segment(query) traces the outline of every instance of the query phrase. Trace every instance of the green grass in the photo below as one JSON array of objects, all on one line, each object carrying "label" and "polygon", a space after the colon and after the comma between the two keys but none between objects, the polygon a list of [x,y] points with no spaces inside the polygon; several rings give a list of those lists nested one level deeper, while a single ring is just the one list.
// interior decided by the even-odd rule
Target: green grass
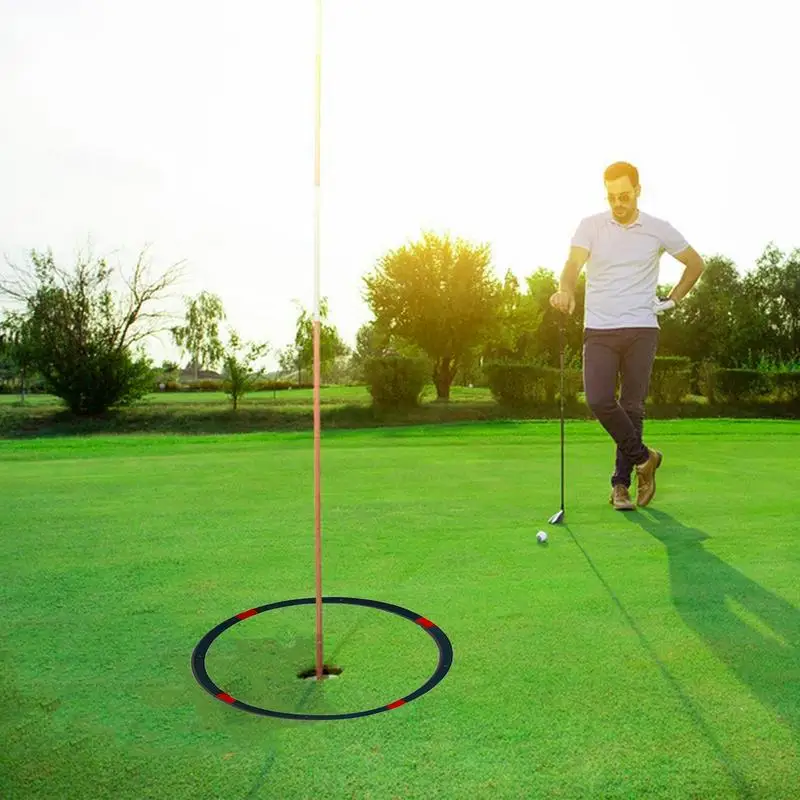
[{"label": "green grass", "polygon": [[[404,606],[438,623],[454,643],[454,666],[440,686],[404,707],[359,720],[307,723],[273,720],[238,711],[204,693],[190,673],[190,655],[197,641],[220,621],[255,605],[314,595],[313,443],[309,432],[208,437],[130,436],[0,441],[3,535],[0,539],[1,660],[0,797],[16,799],[355,798],[796,798],[800,777],[800,555],[797,537],[797,448],[800,425],[794,421],[649,421],[646,439],[666,453],[657,497],[650,509],[620,515],[607,505],[613,448],[597,423],[568,422],[567,526],[551,528],[548,546],[537,545],[534,534],[558,507],[558,424],[541,422],[323,431],[323,593],[369,598]],[[248,702],[286,711],[341,713],[391,702],[425,682],[436,665],[436,648],[422,629],[396,616],[355,606],[325,606],[326,659],[344,668],[341,678],[319,684],[300,682],[295,673],[314,664],[314,605],[265,613],[234,626],[211,647],[207,666],[219,686]]]},{"label": "green grass", "polygon": [[[149,407],[184,405],[230,405],[230,398],[223,392],[199,392],[169,392],[149,394],[135,405]],[[302,388],[283,391],[250,392],[240,401],[243,406],[267,406],[288,407],[313,404],[313,389]],[[331,386],[321,388],[321,403],[337,405],[351,404],[364,405],[371,404],[372,400],[367,386]],[[473,388],[453,386],[451,392],[451,402],[493,401],[491,391],[483,386]],[[25,403],[32,407],[56,410],[64,407],[63,402],[54,395],[27,395]],[[18,395],[0,394],[0,406],[8,409],[12,407],[23,408]],[[436,398],[435,387],[429,386],[422,392],[422,402],[429,402]]]}]

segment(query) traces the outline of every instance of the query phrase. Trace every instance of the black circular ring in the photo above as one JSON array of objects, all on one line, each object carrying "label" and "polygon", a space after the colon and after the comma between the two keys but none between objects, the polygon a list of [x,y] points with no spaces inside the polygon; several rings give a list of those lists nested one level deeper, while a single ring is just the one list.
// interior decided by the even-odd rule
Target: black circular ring
[{"label": "black circular ring", "polygon": [[389,704],[364,711],[344,714],[318,715],[281,712],[256,707],[234,698],[220,689],[208,675],[205,665],[206,654],[215,639],[238,622],[265,611],[297,605],[316,604],[316,597],[289,600],[260,606],[238,614],[226,620],[207,633],[194,648],[191,661],[192,672],[202,688],[218,699],[236,708],[259,715],[285,719],[308,720],[327,720],[350,719],[372,715],[405,705],[435,687],[448,673],[453,661],[453,650],[449,638],[441,629],[429,620],[402,607],[379,601],[348,597],[322,597],[322,603],[350,604],[374,608],[401,616],[421,626],[436,642],[439,652],[439,658],[437,668],[427,682],[410,694]]}]

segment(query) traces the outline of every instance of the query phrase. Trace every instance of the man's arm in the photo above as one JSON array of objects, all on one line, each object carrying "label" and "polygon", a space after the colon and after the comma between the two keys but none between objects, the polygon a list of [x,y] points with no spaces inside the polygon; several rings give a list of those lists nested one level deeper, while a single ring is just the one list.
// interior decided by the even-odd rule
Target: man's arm
[{"label": "man's arm", "polygon": [[678,303],[687,295],[694,286],[702,274],[705,269],[705,264],[701,256],[690,246],[673,257],[686,266],[679,283],[674,287],[670,293],[669,298]]},{"label": "man's arm", "polygon": [[561,275],[560,279],[559,290],[569,292],[574,295],[578,277],[581,270],[589,258],[590,251],[582,247],[571,246],[569,256]]},{"label": "man's arm", "polygon": [[590,254],[588,249],[571,245],[569,256],[561,275],[559,285],[559,290],[550,297],[550,305],[564,313],[573,314],[575,307],[575,289],[580,271],[588,259]]}]

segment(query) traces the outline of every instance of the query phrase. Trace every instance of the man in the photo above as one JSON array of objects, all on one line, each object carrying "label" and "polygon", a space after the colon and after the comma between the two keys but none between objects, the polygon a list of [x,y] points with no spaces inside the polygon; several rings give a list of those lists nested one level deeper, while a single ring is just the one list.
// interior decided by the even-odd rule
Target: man
[{"label": "man", "polygon": [[[604,181],[611,210],[582,219],[572,240],[570,253],[560,279],[559,291],[550,296],[551,306],[565,313],[574,313],[575,303],[574,292],[580,270],[587,264],[583,362],[584,384],[588,406],[616,443],[616,467],[611,479],[611,503],[617,511],[634,509],[629,492],[634,468],[637,476],[637,505],[646,506],[656,494],[656,472],[663,462],[663,454],[645,445],[642,438],[646,399],[659,336],[658,316],[678,305],[695,284],[705,268],[703,260],[678,231],[667,222],[640,211],[637,205],[641,190],[637,168],[620,161],[605,169]],[[665,251],[686,266],[681,279],[665,301],[656,297],[660,257]],[[616,402],[617,375],[621,373],[621,394]]]}]

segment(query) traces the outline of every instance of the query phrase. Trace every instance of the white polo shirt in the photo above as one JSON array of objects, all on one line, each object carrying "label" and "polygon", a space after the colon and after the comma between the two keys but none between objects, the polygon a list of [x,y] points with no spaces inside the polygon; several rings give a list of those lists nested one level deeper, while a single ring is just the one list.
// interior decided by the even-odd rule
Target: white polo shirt
[{"label": "white polo shirt", "polygon": [[617,222],[610,210],[582,219],[572,239],[572,245],[585,248],[591,252],[585,268],[587,278],[584,326],[588,329],[639,328],[659,328],[657,316],[652,307],[655,299],[658,282],[660,257],[665,251],[675,256],[690,246],[685,238],[669,223],[639,210],[637,219],[627,226]]}]

